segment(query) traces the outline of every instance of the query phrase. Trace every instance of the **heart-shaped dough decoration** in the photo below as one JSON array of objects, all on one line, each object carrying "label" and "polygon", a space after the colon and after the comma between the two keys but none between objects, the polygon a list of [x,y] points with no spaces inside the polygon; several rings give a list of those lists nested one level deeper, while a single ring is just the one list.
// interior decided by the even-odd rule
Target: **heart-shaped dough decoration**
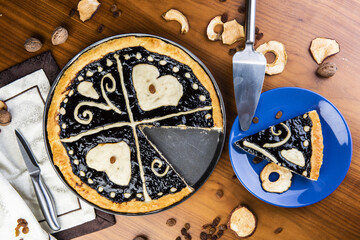
[{"label": "heart-shaped dough decoration", "polygon": [[99,96],[95,89],[94,90],[93,84],[92,82],[84,81],[78,85],[77,89],[80,94],[87,97],[95,99],[99,99]]},{"label": "heart-shaped dough decoration", "polygon": [[86,162],[89,167],[94,169],[98,171],[104,171],[107,175],[111,181],[119,185],[126,186],[129,184],[131,177],[131,160],[130,162],[131,152],[130,148],[124,141],[116,143],[110,143],[100,144],[89,151],[86,157]]},{"label": "heart-shaped dough decoration", "polygon": [[166,75],[159,77],[160,74],[158,70],[155,66],[147,64],[138,64],[133,68],[132,77],[134,86],[139,104],[142,110],[148,111],[164,106],[177,106],[180,100],[183,95],[183,88],[177,79],[177,78],[171,75]]}]

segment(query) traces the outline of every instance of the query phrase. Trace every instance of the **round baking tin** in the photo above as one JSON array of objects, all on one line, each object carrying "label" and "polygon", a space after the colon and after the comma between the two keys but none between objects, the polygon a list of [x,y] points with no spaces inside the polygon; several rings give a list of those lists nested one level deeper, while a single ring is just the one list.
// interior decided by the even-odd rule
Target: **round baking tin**
[{"label": "round baking tin", "polygon": [[[147,215],[160,212],[171,208],[183,202],[193,195],[207,180],[213,171],[221,155],[225,141],[226,125],[226,119],[225,108],[221,93],[217,84],[214,78],[208,69],[201,60],[187,49],[180,45],[172,41],[165,38],[149,34],[134,33],[132,34],[125,34],[117,35],[103,39],[88,46],[77,54],[65,65],[56,78],[51,88],[46,100],[43,118],[43,134],[47,153],[49,157],[51,164],[58,176],[71,192],[75,194],[79,198],[89,204],[93,207],[100,210],[111,214],[131,216],[136,216]],[[51,101],[56,87],[61,77],[66,70],[70,66],[84,53],[98,45],[114,39],[128,37],[128,36],[143,37],[149,37],[156,38],[173,45],[181,49],[196,61],[203,69],[211,79],[219,100],[223,119],[223,130],[220,134],[218,143],[216,147],[216,151],[205,172],[199,180],[192,186],[193,190],[192,192],[181,200],[164,208],[153,211],[142,213],[134,213],[118,212],[103,208],[100,207],[85,199],[72,188],[67,182],[58,167],[54,165],[52,152],[48,141],[47,132],[47,117]]]}]

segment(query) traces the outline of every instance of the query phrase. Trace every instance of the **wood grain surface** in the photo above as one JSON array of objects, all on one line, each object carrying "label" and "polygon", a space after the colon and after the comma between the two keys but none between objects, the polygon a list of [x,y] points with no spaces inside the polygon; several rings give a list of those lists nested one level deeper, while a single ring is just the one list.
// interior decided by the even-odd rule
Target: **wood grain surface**
[{"label": "wood grain surface", "polygon": [[[289,0],[258,0],[257,25],[265,35],[257,44],[272,40],[277,40],[285,44],[288,55],[288,62],[283,73],[273,76],[266,76],[263,91],[275,88],[289,86],[306,88],[319,93],[331,101],[342,112],[350,127],[353,140],[353,154],[351,166],[345,179],[338,189],[328,197],[320,202],[307,207],[290,209],[273,206],[258,199],[248,192],[237,179],[233,178],[234,173],[229,160],[227,141],[217,167],[203,187],[189,199],[180,205],[161,213],[139,217],[117,216],[118,223],[113,227],[79,238],[78,240],[132,239],[139,234],[145,234],[149,239],[160,240],[175,239],[186,222],[191,224],[190,232],[194,239],[199,239],[202,224],[211,222],[218,215],[225,224],[231,210],[241,203],[248,205],[257,215],[258,227],[251,239],[360,239],[360,179],[360,81],[358,72],[360,71],[360,2],[356,0],[316,0],[293,1]],[[226,12],[230,20],[234,18],[243,23],[244,17],[237,9],[244,1],[229,0],[222,2],[215,0],[120,0],[116,1],[123,14],[118,18],[114,18],[110,11],[113,0],[101,0],[101,7],[92,19],[84,23],[79,20],[78,14],[69,18],[70,8],[76,8],[77,1],[61,0],[56,1],[36,0],[0,0],[0,54],[0,71],[5,69],[43,51],[51,50],[60,67],[64,66],[77,52],[96,41],[112,35],[127,33],[149,33],[168,38],[186,47],[201,59],[213,74],[219,86],[224,99],[227,115],[227,137],[236,114],[232,83],[232,63],[228,50],[238,45],[228,46],[206,40],[206,27],[211,18]],[[336,39],[340,43],[341,52],[327,60],[337,64],[338,70],[335,76],[329,79],[319,79],[314,72],[318,66],[308,51],[311,40],[316,37],[327,37]],[[177,8],[187,16],[190,24],[190,31],[184,35],[180,35],[180,27],[178,23],[164,21],[160,15],[170,8]],[[60,25],[68,29],[69,37],[66,43],[58,46],[51,46],[51,32]],[[31,36],[38,37],[45,44],[38,53],[27,53],[23,46],[25,40]],[[176,226],[168,227],[165,223],[169,217],[174,217],[178,220]],[[227,230],[221,239],[235,239],[234,235]],[[220,200],[216,195],[217,189],[223,189],[224,195]],[[101,23],[105,27],[102,33],[96,32]],[[279,227],[284,229],[279,233],[273,232]]]}]

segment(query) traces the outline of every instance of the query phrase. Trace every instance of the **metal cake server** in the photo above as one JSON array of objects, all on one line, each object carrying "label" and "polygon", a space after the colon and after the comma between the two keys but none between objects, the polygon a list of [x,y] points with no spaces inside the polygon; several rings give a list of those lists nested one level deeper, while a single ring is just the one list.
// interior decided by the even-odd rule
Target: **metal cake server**
[{"label": "metal cake server", "polygon": [[235,54],[233,58],[233,80],[237,110],[241,129],[245,132],[249,128],[257,106],[261,92],[265,74],[266,60],[263,54],[254,51],[255,31],[256,0],[247,0],[247,13],[245,29],[246,33],[246,41],[244,50]]},{"label": "metal cake server", "polygon": [[39,167],[38,163],[27,142],[20,132],[16,129],[15,132],[20,150],[29,173],[33,184],[38,201],[41,209],[46,221],[51,229],[56,230],[54,231],[60,230],[60,226],[58,220],[56,216],[56,211],[54,201],[40,174],[41,171]]}]

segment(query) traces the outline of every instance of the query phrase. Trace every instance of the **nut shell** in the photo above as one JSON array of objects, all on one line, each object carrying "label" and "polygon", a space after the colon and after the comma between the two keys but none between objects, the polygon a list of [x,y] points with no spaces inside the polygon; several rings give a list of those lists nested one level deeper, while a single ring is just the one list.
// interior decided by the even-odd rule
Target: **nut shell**
[{"label": "nut shell", "polygon": [[27,39],[24,44],[25,49],[29,52],[35,52],[41,49],[42,45],[41,41],[39,39],[31,37],[32,38]]},{"label": "nut shell", "polygon": [[53,32],[51,40],[53,45],[59,45],[66,42],[66,41],[68,37],[68,32],[64,27],[58,26]]},{"label": "nut shell", "polygon": [[336,73],[337,69],[336,64],[331,62],[324,62],[326,63],[322,63],[318,68],[316,72],[318,76],[322,77],[323,78],[327,78],[331,77]]},{"label": "nut shell", "polygon": [[5,109],[1,109],[0,112],[0,126],[7,126],[11,121],[11,114],[7,111]]},{"label": "nut shell", "polygon": [[0,102],[0,110],[5,109],[3,110],[8,110],[8,108],[5,102],[1,101]]}]

